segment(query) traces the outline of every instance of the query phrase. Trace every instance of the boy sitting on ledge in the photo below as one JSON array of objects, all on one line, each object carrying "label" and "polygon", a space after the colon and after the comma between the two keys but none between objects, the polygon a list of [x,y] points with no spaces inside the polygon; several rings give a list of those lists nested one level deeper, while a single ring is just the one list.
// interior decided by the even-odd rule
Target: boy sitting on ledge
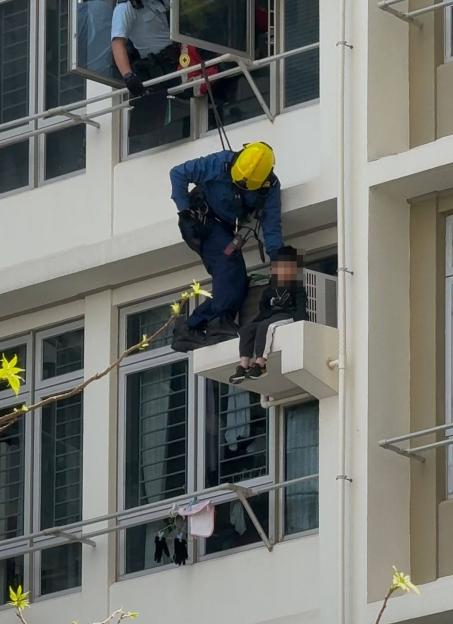
[{"label": "boy sitting on ledge", "polygon": [[269,326],[276,323],[281,324],[306,319],[306,293],[302,280],[298,278],[298,266],[301,265],[296,249],[286,245],[279,250],[278,259],[271,263],[271,284],[263,291],[259,305],[259,313],[254,320],[239,329],[240,340],[239,345],[240,365],[236,368],[236,372],[228,379],[231,384],[238,384],[246,379],[258,379],[267,373],[266,364],[272,338],[272,331],[268,337]]}]

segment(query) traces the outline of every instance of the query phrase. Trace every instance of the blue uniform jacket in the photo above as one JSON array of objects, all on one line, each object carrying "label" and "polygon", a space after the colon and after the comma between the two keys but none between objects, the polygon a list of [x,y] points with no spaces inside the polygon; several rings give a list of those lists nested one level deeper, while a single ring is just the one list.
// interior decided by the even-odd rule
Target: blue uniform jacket
[{"label": "blue uniform jacket", "polygon": [[[237,192],[241,193],[246,206],[253,210],[259,195],[257,191],[241,191],[232,183],[229,166],[236,153],[231,151],[223,151],[185,162],[171,169],[170,176],[172,187],[172,198],[176,204],[178,211],[189,209],[189,198],[188,189],[190,182],[202,187],[207,201],[216,216],[229,223],[234,224],[236,216],[234,207],[235,203],[234,199]],[[275,258],[279,249],[283,246],[281,227],[281,211],[280,184],[277,178],[266,195],[262,213],[262,224],[264,240],[267,252],[271,260]]]}]

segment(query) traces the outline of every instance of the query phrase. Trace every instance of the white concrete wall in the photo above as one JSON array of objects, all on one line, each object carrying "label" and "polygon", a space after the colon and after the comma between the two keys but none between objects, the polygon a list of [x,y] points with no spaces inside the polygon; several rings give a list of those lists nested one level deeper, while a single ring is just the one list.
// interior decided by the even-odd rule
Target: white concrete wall
[{"label": "white concrete wall", "polygon": [[[82,589],[72,593],[39,599],[27,614],[31,624],[78,621],[85,624],[103,619],[114,609],[121,607],[140,611],[140,622],[166,624],[180,621],[189,624],[208,624],[214,619],[220,624],[236,621],[242,624],[331,624],[335,606],[334,600],[325,600],[326,591],[331,596],[335,594],[336,520],[336,475],[337,401],[335,397],[320,401],[320,532],[277,544],[271,554],[262,544],[250,550],[221,556],[189,566],[154,572],[119,582],[115,582],[116,555],[112,537],[96,537],[96,549],[83,545]],[[90,518],[114,511],[116,502],[117,480],[116,432],[117,428],[115,374],[90,386],[84,394],[83,489],[83,518]],[[85,321],[86,345],[84,371],[86,377],[103,368],[114,358],[118,348],[118,303],[129,303],[150,293],[150,282],[120,287],[114,292],[108,289],[73,303],[21,316],[0,323],[0,336],[41,327],[49,322],[60,323],[83,314]],[[11,624],[16,618],[11,610],[0,610],[0,624]]]},{"label": "white concrete wall", "polygon": [[[0,271],[18,265],[28,265],[31,272],[36,261],[52,257],[50,272],[54,278],[59,263],[58,259],[76,248],[83,257],[83,266],[100,264],[95,252],[96,246],[117,239],[121,241],[119,256],[123,258],[135,255],[134,236],[122,238],[125,234],[138,234],[149,229],[149,245],[163,247],[181,241],[176,223],[176,210],[170,198],[169,169],[184,160],[219,150],[219,143],[216,131],[196,141],[137,156],[125,162],[118,163],[118,116],[105,116],[97,119],[102,129],[87,127],[87,171],[68,179],[52,182],[36,190],[22,192],[0,199],[0,219],[9,236],[2,241],[2,256],[0,260]],[[245,141],[264,140],[273,145],[277,158],[276,170],[286,191],[297,188],[297,205],[294,207],[294,193],[288,199],[288,208],[284,193],[284,211],[335,198],[335,162],[336,16],[332,13],[329,0],[321,0],[321,66],[320,103],[309,103],[277,117],[274,124],[260,117],[227,129],[233,147],[240,148]],[[109,90],[100,85],[88,82],[88,97]],[[100,102],[91,108],[103,108],[108,104]]]}]

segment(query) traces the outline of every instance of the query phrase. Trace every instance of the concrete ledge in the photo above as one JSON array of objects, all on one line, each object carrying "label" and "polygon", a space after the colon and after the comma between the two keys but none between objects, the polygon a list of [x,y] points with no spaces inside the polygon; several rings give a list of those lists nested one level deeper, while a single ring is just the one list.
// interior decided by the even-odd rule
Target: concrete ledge
[{"label": "concrete ledge", "polygon": [[[275,328],[273,350],[268,361],[268,373],[264,378],[253,381],[245,381],[240,385],[243,389],[265,395],[269,395],[276,399],[289,397],[304,392],[320,399],[335,395],[338,391],[338,371],[328,368],[327,361],[337,359],[338,345],[338,329],[306,321],[300,321]],[[238,357],[239,338],[196,350],[193,357],[194,372],[205,377],[224,383],[228,383],[228,379],[239,362]]]}]

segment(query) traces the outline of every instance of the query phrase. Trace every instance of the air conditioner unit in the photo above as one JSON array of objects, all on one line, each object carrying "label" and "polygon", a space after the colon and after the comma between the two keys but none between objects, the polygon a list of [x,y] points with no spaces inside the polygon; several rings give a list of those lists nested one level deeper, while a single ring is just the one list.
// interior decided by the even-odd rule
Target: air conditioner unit
[{"label": "air conditioner unit", "polygon": [[337,277],[307,269],[303,269],[303,275],[304,283],[307,295],[307,308],[308,320],[317,323],[334,327],[337,327]]}]

